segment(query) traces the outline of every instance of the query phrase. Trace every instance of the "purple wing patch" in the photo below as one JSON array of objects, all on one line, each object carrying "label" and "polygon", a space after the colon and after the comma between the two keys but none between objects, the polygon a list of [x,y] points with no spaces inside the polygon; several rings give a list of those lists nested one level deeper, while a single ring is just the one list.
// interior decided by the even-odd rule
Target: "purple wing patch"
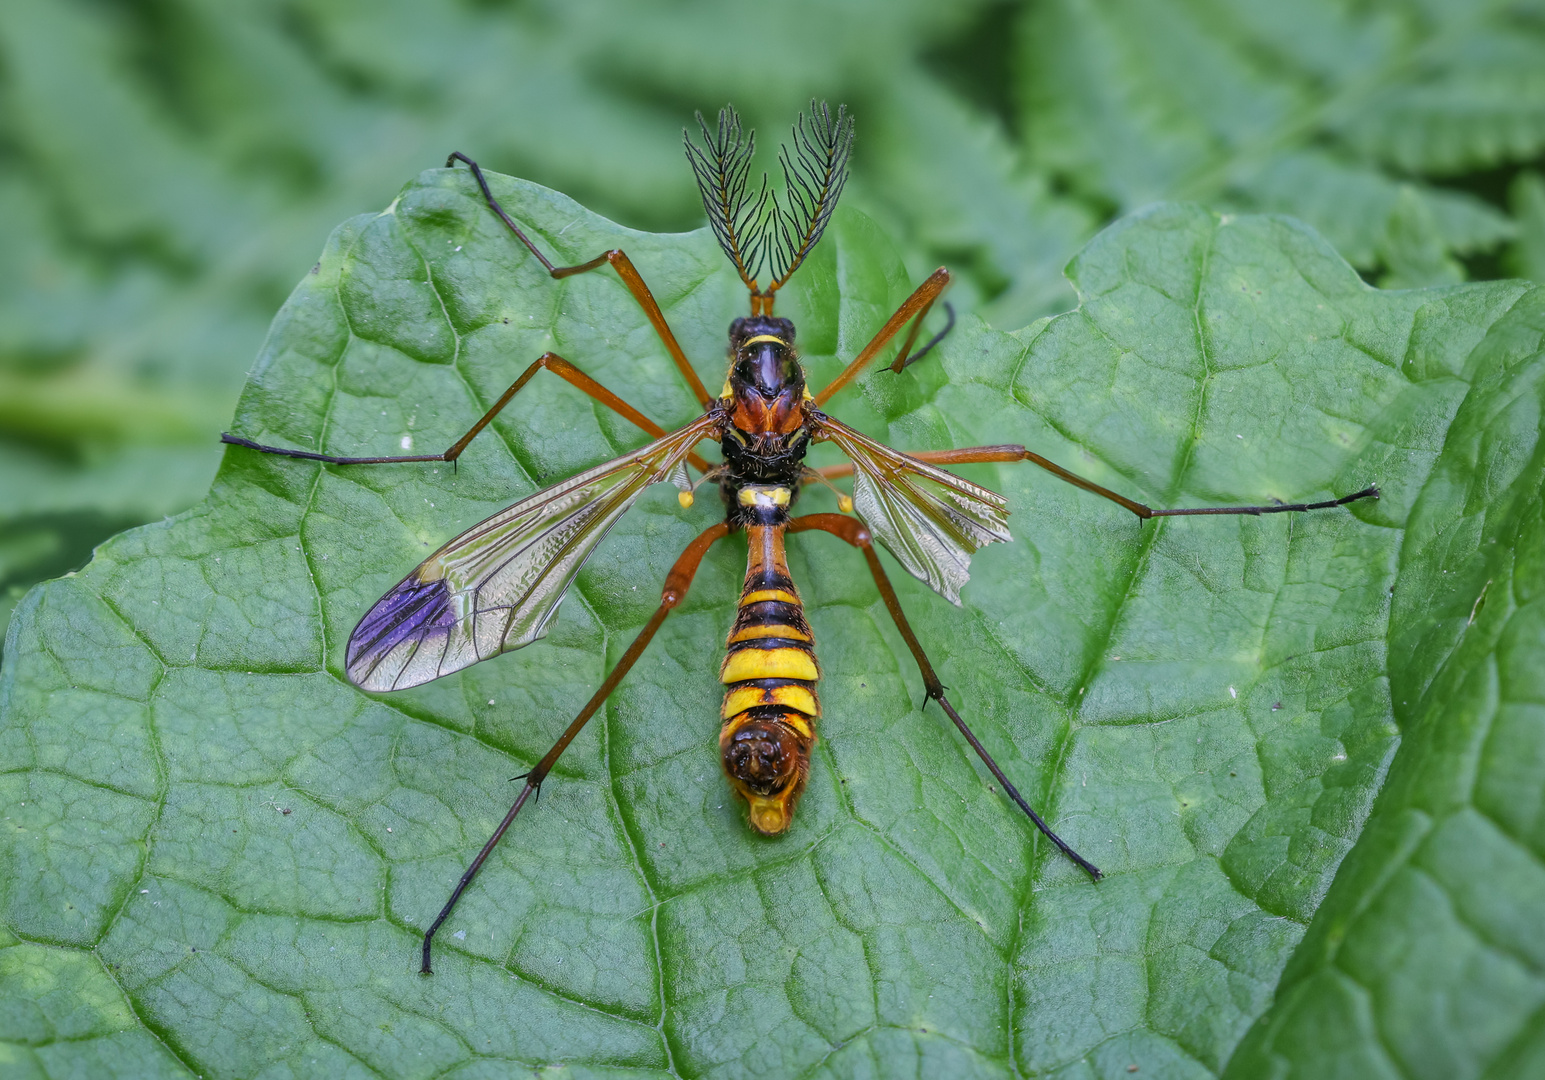
[{"label": "purple wing patch", "polygon": [[[398,677],[421,648],[444,648],[456,619],[448,583],[444,578],[425,583],[412,574],[379,600],[363,618],[350,637],[346,657],[346,669],[351,680],[366,689],[392,689]],[[383,665],[389,656],[395,661]]]}]

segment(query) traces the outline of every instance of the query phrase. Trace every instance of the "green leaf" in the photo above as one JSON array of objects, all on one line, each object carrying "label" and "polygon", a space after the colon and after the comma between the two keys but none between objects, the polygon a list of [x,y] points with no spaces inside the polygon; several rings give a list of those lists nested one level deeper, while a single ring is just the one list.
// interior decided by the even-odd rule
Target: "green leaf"
[{"label": "green leaf", "polygon": [[[419,935],[514,794],[509,782],[547,748],[646,620],[675,554],[714,518],[711,499],[683,512],[668,485],[650,492],[595,555],[545,641],[411,692],[366,696],[341,676],[342,647],[361,612],[438,543],[522,494],[644,442],[644,436],[561,382],[540,375],[452,469],[432,466],[330,467],[229,449],[208,499],[181,516],[115,537],[82,573],[34,589],[16,610],[0,676],[0,981],[0,1053],[38,1073],[257,1075],[483,1076],[560,1063],[584,1074],[1112,1076],[1326,1075],[1325,1053],[1394,1073],[1516,1076],[1536,1053],[1545,963],[1538,946],[1545,747],[1540,424],[1542,292],[1517,282],[1385,293],[1370,288],[1316,236],[1293,221],[1164,205],[1109,227],[1070,266],[1081,307],[1010,335],[965,318],[935,359],[897,377],[882,368],[831,401],[832,413],[903,449],[1015,441],[1154,506],[1319,499],[1379,483],[1382,499],[1327,513],[1149,522],[1024,466],[961,467],[1010,497],[1016,541],[979,552],[958,610],[907,577],[900,598],[962,712],[1033,803],[1109,876],[1095,885],[1041,841],[922,694],[914,665],[855,553],[820,535],[790,543],[823,664],[824,715],[810,788],[786,837],[754,837],[717,770],[717,665],[746,555],[739,539],[712,551],[689,596],[500,846],[437,939],[436,976],[416,974]],[[553,283],[486,210],[465,170],[425,172],[383,212],[346,222],[276,319],[233,424],[246,437],[338,452],[432,451],[450,443],[540,351],[557,350],[667,426],[698,412],[645,318],[608,270]],[[534,185],[495,176],[495,191],[557,261],[625,246],[711,386],[744,294],[708,236],[632,233]],[[874,223],[848,210],[784,297],[817,385],[865,342],[913,284]]]}]

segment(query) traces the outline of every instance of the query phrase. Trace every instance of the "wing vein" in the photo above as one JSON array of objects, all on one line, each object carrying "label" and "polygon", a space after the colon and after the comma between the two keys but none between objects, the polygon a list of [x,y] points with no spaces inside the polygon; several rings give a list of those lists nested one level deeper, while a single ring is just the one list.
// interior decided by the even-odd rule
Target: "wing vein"
[{"label": "wing vein", "polygon": [[838,445],[854,464],[854,510],[875,537],[912,574],[958,606],[960,589],[969,579],[970,556],[987,543],[1009,541],[1006,500],[947,471],[897,452],[830,418],[821,417],[821,434]]},{"label": "wing vein", "polygon": [[[369,690],[399,689],[429,681],[501,652],[519,648],[541,637],[577,574],[604,537],[649,485],[668,478],[696,444],[722,422],[717,412],[710,413],[638,450],[585,471],[524,498],[460,534],[438,550],[372,607],[350,637],[345,670],[353,683]],[[420,657],[420,650],[435,637],[441,638],[441,656],[432,665]]]}]

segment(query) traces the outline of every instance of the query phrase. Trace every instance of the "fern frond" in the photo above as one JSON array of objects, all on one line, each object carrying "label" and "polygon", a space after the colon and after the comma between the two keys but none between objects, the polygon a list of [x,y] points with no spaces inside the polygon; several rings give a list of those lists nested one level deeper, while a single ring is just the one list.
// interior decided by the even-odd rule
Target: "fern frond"
[{"label": "fern frond", "polygon": [[1284,212],[1311,222],[1354,266],[1377,266],[1389,226],[1404,192],[1419,200],[1425,207],[1446,250],[1462,253],[1486,248],[1513,235],[1511,221],[1475,196],[1413,182],[1401,183],[1368,164],[1352,163],[1319,151],[1302,151],[1275,156],[1237,179],[1230,189],[1236,203],[1246,209]]},{"label": "fern frond", "polygon": [[1514,34],[1503,40],[1496,34],[1478,33],[1431,70],[1420,70],[1412,77],[1383,87],[1334,127],[1340,137],[1368,154],[1410,174],[1452,175],[1470,170],[1493,168],[1506,161],[1532,158],[1545,149],[1545,72],[1541,68],[1541,42]]}]

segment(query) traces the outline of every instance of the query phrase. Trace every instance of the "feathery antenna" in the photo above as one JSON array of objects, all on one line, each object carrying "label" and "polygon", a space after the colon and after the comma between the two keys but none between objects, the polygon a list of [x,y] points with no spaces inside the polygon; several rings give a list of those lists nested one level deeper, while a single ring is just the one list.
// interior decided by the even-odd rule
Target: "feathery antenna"
[{"label": "feathery antenna", "polygon": [[696,114],[704,144],[703,149],[695,145],[685,128],[683,134],[686,153],[698,184],[710,225],[721,247],[734,264],[742,280],[753,294],[758,292],[757,279],[765,252],[765,218],[768,199],[766,174],[756,195],[748,194],[747,181],[755,146],[754,131],[743,134],[740,119],[732,106],[719,110],[717,132],[711,131],[701,112]]},{"label": "feathery antenna", "polygon": [[847,178],[847,169],[854,131],[853,118],[842,105],[834,118],[827,104],[812,100],[808,126],[806,115],[800,115],[793,130],[793,154],[787,145],[780,148],[780,162],[785,180],[785,203],[774,198],[774,218],[777,232],[768,252],[773,280],[766,291],[773,294],[785,284],[819,240],[830,219]]},{"label": "feathery antenna", "polygon": [[[766,174],[753,195],[747,184],[755,145],[753,132],[744,132],[734,108],[720,109],[716,130],[711,130],[700,112],[697,117],[704,145],[699,148],[684,130],[686,149],[713,232],[751,294],[753,314],[771,314],[774,295],[790,278],[822,237],[845,184],[854,130],[853,116],[841,105],[834,116],[826,103],[812,100],[809,115],[802,114],[794,125],[792,146],[781,146],[779,158],[785,182],[784,198],[769,194]],[[765,290],[759,289],[758,278],[765,267],[772,279]]]}]

